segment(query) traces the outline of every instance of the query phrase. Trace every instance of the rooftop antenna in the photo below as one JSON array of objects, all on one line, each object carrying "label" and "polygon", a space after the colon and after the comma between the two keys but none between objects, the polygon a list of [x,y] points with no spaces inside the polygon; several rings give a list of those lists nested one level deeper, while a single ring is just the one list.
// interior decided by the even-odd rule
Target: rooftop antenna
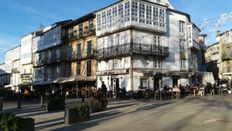
[{"label": "rooftop antenna", "polygon": [[39,30],[41,31],[45,28],[45,24],[44,26],[42,22],[39,26]]}]

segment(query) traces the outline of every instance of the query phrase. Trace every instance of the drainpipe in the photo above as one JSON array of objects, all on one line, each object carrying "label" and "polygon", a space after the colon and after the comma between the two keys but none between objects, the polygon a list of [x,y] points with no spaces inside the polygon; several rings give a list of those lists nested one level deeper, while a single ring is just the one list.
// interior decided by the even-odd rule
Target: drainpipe
[{"label": "drainpipe", "polygon": [[131,90],[134,91],[134,87],[132,86],[134,86],[133,81],[133,61],[135,61],[131,59],[133,59],[133,44],[132,46],[133,42],[133,39],[132,34],[133,36],[133,31],[134,30],[130,29],[130,59],[131,57],[130,64],[130,78],[131,86]]}]

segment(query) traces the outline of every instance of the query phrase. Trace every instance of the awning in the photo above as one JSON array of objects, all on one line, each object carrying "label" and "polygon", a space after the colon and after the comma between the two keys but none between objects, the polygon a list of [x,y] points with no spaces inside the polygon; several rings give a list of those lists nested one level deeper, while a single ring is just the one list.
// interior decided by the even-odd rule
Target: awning
[{"label": "awning", "polygon": [[61,83],[62,84],[75,82],[79,81],[84,80],[82,76],[78,75],[79,76],[73,76],[66,78],[63,80],[58,83]]},{"label": "awning", "polygon": [[61,82],[62,81],[66,79],[62,77],[59,78],[55,78],[57,79],[52,80],[52,83],[56,84]]},{"label": "awning", "polygon": [[22,83],[18,85],[19,87],[28,86],[32,86],[32,82],[30,83]]},{"label": "awning", "polygon": [[52,81],[41,81],[37,82],[34,82],[33,85],[38,85],[36,86],[45,85],[52,84]]},{"label": "awning", "polygon": [[14,86],[10,84],[11,85],[5,85],[4,88],[9,88]]},{"label": "awning", "polygon": [[223,73],[223,75],[232,75],[232,72],[228,73]]}]

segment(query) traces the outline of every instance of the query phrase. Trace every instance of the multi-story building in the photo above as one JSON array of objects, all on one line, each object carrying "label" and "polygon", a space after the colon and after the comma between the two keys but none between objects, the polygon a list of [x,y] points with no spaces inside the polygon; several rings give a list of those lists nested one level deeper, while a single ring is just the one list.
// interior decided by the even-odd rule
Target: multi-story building
[{"label": "multi-story building", "polygon": [[17,91],[15,92],[19,91],[19,86],[18,86],[20,83],[20,65],[21,47],[20,45],[16,47],[7,51],[5,54],[5,70],[6,72],[11,74],[11,76],[10,85],[6,86],[8,87],[12,88],[10,89]]},{"label": "multi-story building", "polygon": [[5,71],[5,63],[1,63],[0,66],[0,88],[10,84],[10,74]]},{"label": "multi-story building", "polygon": [[69,22],[71,21],[69,20],[65,21],[58,22],[46,28],[35,37],[33,39],[33,68],[34,66],[33,85],[34,87],[41,86],[46,86],[50,87],[51,86],[55,86],[58,82],[63,76],[63,72],[66,64],[64,62],[61,58],[62,54],[63,36],[64,35],[63,30],[63,26]]},{"label": "multi-story building", "polygon": [[199,34],[200,30],[190,21],[190,16],[186,13],[175,10],[167,0],[121,0],[96,12],[96,25],[97,47],[96,56],[98,61],[97,70],[97,87],[101,86],[103,80],[109,90],[117,90],[120,88],[124,88],[127,90],[136,90],[145,88],[156,89],[165,85],[172,87],[178,84],[190,84],[197,81],[195,80],[198,70],[198,60],[197,53],[200,49],[199,40]]},{"label": "multi-story building", "polygon": [[222,79],[230,79],[231,81],[232,71],[232,30],[229,30],[222,33],[218,32],[217,33],[217,39],[219,42],[219,46],[220,50],[219,55],[220,60],[219,61],[219,78]]},{"label": "multi-story building", "polygon": [[26,35],[22,37],[21,38],[21,48],[20,65],[21,63],[20,70],[20,74],[21,82],[20,86],[23,88],[31,88],[32,86],[33,80],[32,82],[33,76],[32,78],[33,74],[33,70],[32,55],[32,41],[34,37],[39,33],[37,32],[33,32],[31,33]]},{"label": "multi-story building", "polygon": [[94,58],[94,51],[96,47],[95,23],[95,13],[91,13],[81,17],[66,25],[65,24],[66,35],[65,44],[63,49],[66,49],[64,50],[65,64],[64,73],[65,79],[60,82],[63,86],[70,87],[80,87],[78,88],[85,87],[91,87],[95,86],[96,78],[96,61]]},{"label": "multi-story building", "polygon": [[208,72],[212,72],[213,74],[215,79],[218,79],[219,77],[219,64],[220,66],[219,62],[221,58],[220,57],[220,45],[217,41],[216,43],[209,45],[206,50],[205,56],[206,60],[207,70]]}]

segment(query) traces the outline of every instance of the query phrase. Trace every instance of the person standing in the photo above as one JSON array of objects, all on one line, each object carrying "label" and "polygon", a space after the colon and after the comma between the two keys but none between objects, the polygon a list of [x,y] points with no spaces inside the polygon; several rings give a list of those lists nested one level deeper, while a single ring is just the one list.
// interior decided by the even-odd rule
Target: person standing
[{"label": "person standing", "polygon": [[103,96],[106,97],[107,89],[106,84],[105,86],[104,81],[102,81],[101,89],[103,93]]},{"label": "person standing", "polygon": [[3,109],[3,100],[1,96],[0,98],[0,111],[4,110]]}]

